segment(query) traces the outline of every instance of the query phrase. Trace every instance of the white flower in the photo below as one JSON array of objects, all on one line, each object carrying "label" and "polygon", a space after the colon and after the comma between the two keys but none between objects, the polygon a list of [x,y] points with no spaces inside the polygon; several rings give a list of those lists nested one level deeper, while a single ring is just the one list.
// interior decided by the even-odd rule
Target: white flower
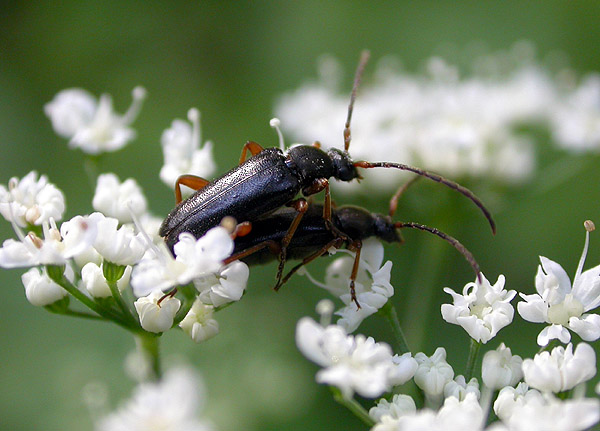
[{"label": "white flower", "polygon": [[464,400],[468,393],[474,393],[478,400],[481,395],[479,388],[479,384],[476,378],[474,377],[467,383],[463,375],[459,375],[452,380],[447,383],[444,387],[444,397],[447,398],[451,396],[455,397],[460,400]]},{"label": "white flower", "polygon": [[179,324],[183,331],[187,333],[191,337],[194,342],[199,343],[207,340],[215,336],[219,333],[219,325],[217,321],[212,318],[214,307],[203,303],[197,298],[192,307],[183,320]]},{"label": "white flower", "polygon": [[138,262],[142,257],[147,249],[147,245],[141,233],[135,234],[132,228],[128,226],[124,226],[118,227],[119,221],[111,217],[106,217],[100,213],[94,213],[88,217],[96,221],[98,228],[98,234],[93,245],[100,255],[107,261],[119,265],[132,265]]},{"label": "white flower", "polygon": [[352,300],[350,292],[350,277],[354,262],[354,253],[334,260],[328,267],[326,271],[325,283],[321,283],[313,279],[307,271],[303,271],[314,284],[324,288],[342,300],[347,305],[334,313],[340,316],[337,323],[349,333],[355,331],[365,318],[375,313],[386,304],[387,300],[394,295],[394,289],[390,282],[392,262],[388,261],[382,266],[384,252],[382,244],[376,238],[369,238],[363,242],[355,286],[356,296],[361,308],[359,310]]},{"label": "white flower", "polygon": [[163,132],[161,139],[164,158],[164,164],[160,172],[160,177],[162,181],[170,187],[174,187],[178,177],[184,174],[190,174],[202,177],[207,177],[212,175],[215,170],[215,164],[212,153],[212,142],[208,141],[200,148],[201,137],[200,122],[200,114],[197,109],[191,108],[188,113],[188,118],[192,125],[190,126],[187,122],[177,119],[173,121],[171,127]]},{"label": "white flower", "polygon": [[363,335],[349,336],[341,326],[333,325],[324,328],[309,318],[301,318],[298,323],[296,329],[296,343],[299,349],[306,357],[324,368],[317,373],[316,378],[317,382],[335,386],[339,389],[344,397],[351,398],[355,392],[364,397],[372,398],[380,395],[384,392],[390,390],[397,375],[393,361],[391,348],[386,343],[377,343],[370,337],[366,339]]},{"label": "white flower", "polygon": [[514,290],[508,291],[504,290],[505,279],[503,275],[499,276],[497,282],[493,285],[480,273],[482,280],[469,283],[463,288],[463,295],[459,295],[449,288],[444,288],[444,291],[452,296],[454,304],[443,304],[441,308],[442,316],[447,322],[462,326],[474,340],[485,344],[497,334],[499,330],[511,323],[514,315],[514,309],[510,303],[516,294]]},{"label": "white flower", "polygon": [[65,209],[65,199],[63,193],[53,184],[48,182],[47,176],[43,175],[38,178],[37,172],[32,171],[20,180],[14,177],[9,180],[8,189],[0,184],[0,213],[8,221],[13,221],[20,227],[25,227],[29,224],[34,225],[41,225],[45,222],[49,222],[50,218],[57,220],[61,220]]},{"label": "white flower", "polygon": [[495,414],[503,421],[507,423],[517,408],[529,403],[544,404],[544,399],[541,393],[535,389],[530,389],[526,383],[522,382],[515,388],[507,386],[501,389],[493,406]]},{"label": "white flower", "polygon": [[134,179],[130,178],[121,183],[116,175],[111,173],[101,174],[98,178],[95,193],[92,204],[94,209],[102,213],[107,216],[116,218],[121,223],[127,223],[132,221],[131,211],[139,217],[146,213],[147,207],[147,201],[140,187]]},{"label": "white flower", "polygon": [[[112,294],[100,266],[93,262],[89,262],[83,266],[81,270],[81,284],[89,293],[93,298],[101,298],[110,297]],[[129,284],[130,277],[132,270],[132,266],[127,266],[122,277],[117,282],[118,289],[122,292]]]},{"label": "white flower", "polygon": [[216,274],[223,265],[223,260],[227,258],[233,250],[233,241],[225,228],[217,227],[210,230],[202,237],[197,239],[188,233],[182,233],[174,247],[175,259],[164,243],[164,242],[148,250],[145,256],[134,268],[131,282],[134,293],[137,297],[146,296],[155,290],[165,291],[172,287],[189,284],[192,280],[201,277],[206,277]]},{"label": "white flower", "polygon": [[524,359],[522,366],[525,381],[529,386],[537,389],[543,392],[551,392],[556,393],[572,389],[577,385],[590,379],[596,374],[596,356],[592,347],[585,343],[580,343],[573,353],[573,346],[569,343],[566,348],[560,346],[555,348],[550,352],[545,351],[535,355],[533,359]]},{"label": "white flower", "polygon": [[86,251],[95,241],[97,233],[97,227],[95,221],[87,217],[77,216],[62,224],[59,231],[53,219],[43,223],[44,240],[31,233],[25,236],[17,229],[16,233],[20,236],[20,241],[9,239],[5,241],[0,249],[0,266],[5,268],[26,267],[41,265],[63,265],[71,258]]},{"label": "white flower", "polygon": [[45,269],[31,268],[30,270],[23,274],[21,278],[25,288],[25,293],[28,300],[33,306],[44,306],[49,305],[64,298],[67,294],[67,291],[50,279],[47,274]]},{"label": "white flower", "polygon": [[401,355],[395,354],[392,358],[393,368],[389,375],[389,381],[392,386],[396,386],[401,385],[413,378],[418,368],[418,364],[415,358],[413,358],[411,353],[408,352]]},{"label": "white flower", "polygon": [[91,154],[97,154],[107,151],[114,151],[120,149],[136,136],[135,131],[129,127],[138,115],[142,101],[145,97],[145,90],[141,87],[135,87],[132,93],[133,101],[127,112],[123,115],[116,114],[113,110],[111,95],[103,94],[98,101],[89,93],[81,89],[67,89],[59,92],[51,102],[45,105],[44,110],[51,121],[55,132],[61,136],[70,139],[69,146],[73,148],[80,148],[85,152]]},{"label": "white flower", "polygon": [[[142,328],[148,332],[159,333],[166,331],[172,327],[175,315],[179,309],[181,304],[179,299],[172,297],[166,297],[159,291],[154,291],[149,296],[139,298],[133,303],[138,314]],[[159,305],[158,301],[164,297]]]},{"label": "white flower", "polygon": [[446,361],[446,352],[443,347],[439,347],[430,358],[423,353],[418,353],[414,356],[418,364],[418,368],[414,377],[414,380],[418,387],[422,389],[427,396],[436,397],[442,394],[447,383],[452,380],[454,376],[454,372],[452,368]]},{"label": "white flower", "polygon": [[383,398],[378,401],[377,405],[369,410],[369,415],[375,422],[380,422],[384,416],[388,416],[393,419],[397,419],[404,415],[408,415],[415,414],[417,410],[414,400],[410,396],[402,394],[394,394],[392,398],[391,402]]},{"label": "white flower", "polygon": [[600,420],[600,400],[584,398],[562,400],[549,395],[545,397],[535,396],[523,403],[517,403],[513,406],[512,411],[508,419],[502,418],[510,431],[582,431],[588,429]]},{"label": "white flower", "polygon": [[199,297],[204,303],[213,305],[217,307],[233,301],[238,301],[242,296],[246,287],[249,275],[249,269],[247,265],[240,261],[234,261],[218,272],[207,276],[194,279],[194,284],[200,293]]},{"label": "white flower", "polygon": [[399,418],[395,418],[390,415],[383,416],[382,421],[372,428],[372,431],[402,431],[406,430],[415,431],[477,431],[483,429],[484,413],[479,403],[475,394],[469,392],[463,400],[453,397],[446,398],[443,406],[436,412],[427,408],[420,410],[413,414],[403,414]]},{"label": "white flower", "polygon": [[[481,73],[467,77],[461,77],[457,68],[438,58],[428,60],[428,75],[411,75],[407,71],[386,67],[384,60],[374,73],[373,84],[362,84],[354,110],[350,151],[354,159],[394,161],[418,165],[450,177],[490,178],[505,182],[521,182],[529,177],[535,164],[533,142],[515,128],[515,124],[547,117],[549,108],[557,99],[555,85],[541,68],[519,58],[511,60],[518,65],[511,70],[498,70],[494,75]],[[327,76],[314,83],[306,84],[294,92],[283,96],[274,109],[286,132],[299,142],[320,141],[326,147],[341,147],[349,90],[340,95]],[[398,182],[389,171],[371,169],[363,174],[368,180],[354,190],[389,192]],[[485,60],[507,64],[506,59],[499,54],[496,59],[489,55]]]},{"label": "white flower", "polygon": [[586,239],[582,255],[572,285],[564,269],[557,263],[540,255],[540,264],[535,279],[536,294],[529,295],[519,294],[527,302],[519,302],[517,309],[522,318],[528,321],[539,323],[545,322],[550,324],[539,333],[537,341],[540,346],[545,346],[553,339],[558,339],[564,343],[569,343],[571,336],[567,328],[573,331],[586,341],[594,341],[600,338],[600,315],[584,313],[600,306],[600,265],[582,272],[589,244],[589,232],[594,229],[593,223],[586,221]]},{"label": "white flower", "polygon": [[563,103],[555,104],[551,116],[551,126],[554,140],[560,147],[577,152],[588,150],[598,151],[600,147],[600,75],[593,74],[586,77],[579,86],[563,98]]},{"label": "white flower", "polygon": [[520,381],[523,375],[521,368],[523,361],[520,356],[511,354],[511,350],[502,343],[501,343],[496,350],[488,351],[484,356],[482,364],[482,379],[485,385],[491,389],[498,390],[506,386],[513,386]]},{"label": "white flower", "polygon": [[162,379],[155,383],[142,383],[136,387],[131,398],[114,412],[103,417],[96,425],[97,431],[209,431],[213,429],[211,425],[205,421],[198,418],[198,414],[204,406],[204,388],[200,377],[190,368],[180,368],[167,371]]}]

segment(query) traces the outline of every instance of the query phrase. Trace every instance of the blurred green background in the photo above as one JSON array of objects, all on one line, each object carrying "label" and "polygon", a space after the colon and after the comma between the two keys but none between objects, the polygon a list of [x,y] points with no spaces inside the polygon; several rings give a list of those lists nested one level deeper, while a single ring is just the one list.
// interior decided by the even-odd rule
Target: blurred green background
[{"label": "blurred green background", "polygon": [[[135,125],[139,137],[122,151],[104,156],[100,163],[101,170],[136,178],[145,190],[154,214],[166,215],[173,205],[172,192],[157,179],[162,160],[159,136],[174,118],[183,118],[193,105],[202,111],[203,137],[214,141],[219,174],[236,165],[243,142],[250,139],[271,146],[277,142],[269,123],[277,96],[316,76],[317,57],[327,52],[341,61],[348,90],[360,50],[369,47],[374,59],[394,53],[413,71],[446,43],[461,48],[473,42],[484,42],[491,51],[508,48],[515,42],[526,38],[535,44],[541,56],[559,50],[579,74],[599,70],[600,5],[597,1],[411,2],[308,1],[294,2],[152,2],[148,1],[38,2],[3,2],[0,12],[0,184],[34,169],[46,175],[67,195],[67,217],[90,212],[93,192],[84,174],[82,153],[69,150],[65,140],[55,136],[42,108],[61,89],[80,86],[95,94],[112,93],[117,111],[123,112],[130,102],[130,90],[139,83],[148,89],[148,98]],[[162,337],[164,364],[185,359],[202,371],[208,390],[208,415],[223,430],[363,429],[356,419],[333,402],[327,389],[314,383],[316,368],[297,352],[294,341],[295,322],[302,316],[314,314],[314,306],[323,293],[297,276],[276,295],[271,289],[275,268],[270,266],[252,271],[248,292],[242,301],[218,314],[222,334],[198,346],[177,330]],[[30,305],[25,299],[19,270],[0,272],[3,294],[0,303],[0,428],[8,430],[92,430],[92,420],[82,401],[82,390],[88,382],[105,382],[113,404],[129,394],[133,383],[124,375],[123,360],[133,347],[131,336],[109,325],[58,317]],[[547,178],[534,178],[530,184],[502,191],[501,204],[495,207],[499,235],[492,239],[479,215],[462,199],[455,201],[448,191],[426,184],[417,185],[402,204],[402,218],[435,225],[457,237],[472,250],[492,282],[501,272],[507,276],[507,288],[531,293],[539,254],[561,263],[572,276],[584,242],[583,220],[599,219],[597,155],[572,156],[552,150],[539,159],[542,168],[558,160],[565,161],[556,176],[566,176],[556,186],[540,193]],[[439,344],[448,349],[449,360],[461,374],[469,343],[463,329],[443,324],[438,306],[450,298],[441,291],[445,285],[458,290],[473,277],[468,266],[447,245],[411,232],[402,248],[386,247],[394,264],[392,281],[397,290],[395,300],[402,317],[430,312],[430,319],[404,322],[409,341],[430,355]],[[504,341],[518,354],[529,357],[538,350],[534,340],[542,325],[524,324],[517,315],[514,324],[501,332],[485,349]],[[393,341],[382,321],[372,317],[358,330],[382,341]],[[600,256],[600,243],[595,233],[592,238],[587,268],[596,265]],[[359,204],[384,213],[388,199],[362,199]],[[448,204],[445,214],[428,212],[438,200]],[[429,253],[444,253],[436,267],[427,266]],[[0,238],[12,236],[9,223],[1,223]],[[412,288],[433,292],[424,303]]]}]

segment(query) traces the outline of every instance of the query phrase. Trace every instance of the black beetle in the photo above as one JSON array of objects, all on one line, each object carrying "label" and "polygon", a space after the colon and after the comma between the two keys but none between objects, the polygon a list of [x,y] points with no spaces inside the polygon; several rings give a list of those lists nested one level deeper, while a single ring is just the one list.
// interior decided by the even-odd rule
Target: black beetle
[{"label": "black beetle", "polygon": [[[459,241],[435,228],[412,222],[396,222],[392,220],[393,210],[387,215],[372,213],[363,208],[350,205],[332,208],[331,220],[339,233],[333,233],[327,226],[322,216],[323,204],[309,204],[309,208],[305,213],[287,247],[287,259],[302,260],[277,283],[275,290],[279,289],[298,269],[331,250],[343,247],[356,252],[350,287],[352,298],[356,302],[354,285],[363,240],[373,237],[389,243],[403,243],[400,229],[407,228],[419,229],[434,234],[450,243],[464,256],[479,278],[479,266],[473,256]],[[289,208],[282,208],[271,214],[260,218],[252,222],[252,229],[247,235],[236,237],[234,253],[225,262],[228,263],[239,259],[250,265],[265,264],[278,258],[286,263],[281,254],[281,244],[288,233],[288,228],[296,216],[296,212]]]},{"label": "black beetle", "polygon": [[[211,182],[200,178],[186,175],[178,179],[175,192],[178,205],[164,220],[159,232],[171,250],[177,241],[180,233],[189,232],[199,238],[211,228],[219,224],[224,217],[229,216],[247,226],[259,218],[269,214],[284,206],[293,207],[296,213],[281,243],[281,261],[286,261],[287,246],[308,207],[304,198],[294,199],[300,192],[306,197],[325,190],[325,198],[322,217],[327,228],[337,236],[343,237],[331,220],[331,203],[328,180],[332,177],[341,181],[350,181],[361,178],[356,167],[366,168],[385,167],[409,171],[441,183],[456,190],[471,199],[483,212],[495,233],[495,225],[489,212],[482,203],[470,190],[438,175],[405,164],[386,162],[353,162],[348,154],[351,137],[350,125],[356,92],[368,57],[368,52],[363,52],[356,74],[344,130],[344,151],[333,148],[326,152],[321,150],[319,144],[294,146],[285,152],[278,148],[265,149],[253,142],[245,143],[238,166]],[[198,189],[191,197],[181,202],[180,183]],[[251,151],[252,157],[245,161],[246,151]],[[278,275],[280,281],[283,266],[281,262]]]}]

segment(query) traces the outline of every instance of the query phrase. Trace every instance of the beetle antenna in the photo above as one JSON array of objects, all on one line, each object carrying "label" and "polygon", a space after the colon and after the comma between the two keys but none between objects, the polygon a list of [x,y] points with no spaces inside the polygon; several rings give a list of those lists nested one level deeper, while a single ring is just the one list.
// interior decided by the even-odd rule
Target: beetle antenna
[{"label": "beetle antenna", "polygon": [[414,176],[413,178],[400,186],[399,188],[390,200],[389,209],[389,217],[393,217],[397,209],[398,204],[399,200],[405,191],[412,185],[417,181],[423,177],[419,176]]},{"label": "beetle antenna", "polygon": [[412,228],[417,229],[431,233],[443,239],[449,243],[463,255],[474,271],[480,283],[481,281],[480,269],[478,264],[470,251],[463,246],[458,240],[436,228],[434,228],[414,222],[396,222],[393,227],[400,228]]},{"label": "beetle antenna", "polygon": [[399,163],[387,162],[374,162],[360,161],[354,163],[354,166],[362,168],[376,168],[380,167],[385,168],[394,168],[412,172],[445,185],[450,188],[455,190],[467,197],[469,199],[481,210],[488,221],[494,235],[496,232],[496,226],[491,214],[480,199],[471,191],[465,187],[455,182],[445,178],[437,174],[415,167]]},{"label": "beetle antenna", "polygon": [[344,139],[344,148],[347,153],[350,145],[351,139],[351,135],[350,126],[353,112],[354,104],[356,97],[357,92],[362,76],[363,72],[368,61],[371,53],[367,50],[363,50],[361,55],[357,69],[355,75],[353,87],[351,94],[350,102],[348,108],[347,118],[345,124],[343,133]]}]

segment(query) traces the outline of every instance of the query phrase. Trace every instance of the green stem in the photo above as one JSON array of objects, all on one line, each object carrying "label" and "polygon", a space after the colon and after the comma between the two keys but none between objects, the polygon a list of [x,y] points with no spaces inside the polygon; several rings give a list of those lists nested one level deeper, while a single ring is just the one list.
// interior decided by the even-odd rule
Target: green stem
[{"label": "green stem", "polygon": [[368,413],[366,409],[359,403],[353,398],[349,399],[344,397],[339,389],[335,387],[330,387],[334,397],[334,400],[345,407],[361,420],[364,423],[368,426],[371,427],[375,425],[375,423]]},{"label": "green stem", "polygon": [[84,159],[84,169],[90,185],[92,190],[95,190],[96,186],[97,179],[99,175],[99,164],[101,156],[95,155],[87,155]]},{"label": "green stem", "polygon": [[159,344],[159,338],[157,335],[146,332],[142,332],[136,335],[136,345],[142,357],[150,363],[151,375],[148,377],[152,380],[159,380],[162,376],[160,363]]},{"label": "green stem", "polygon": [[122,312],[124,319],[134,326],[137,326],[137,322],[132,313],[130,309],[124,300],[119,290],[116,282],[108,281],[107,279],[107,283],[113,297],[119,306]]},{"label": "green stem", "polygon": [[475,366],[480,348],[482,344],[472,339],[471,340],[469,354],[467,362],[465,374],[465,379],[467,383],[473,376]]},{"label": "green stem", "polygon": [[48,311],[54,314],[64,315],[81,318],[95,320],[100,320],[104,321],[105,319],[99,315],[68,309],[60,310],[47,307],[46,308]]},{"label": "green stem", "polygon": [[56,276],[57,272],[51,267],[49,267],[48,274],[51,276],[52,280],[61,286],[69,293],[83,304],[103,318],[113,321],[128,330],[135,332],[140,330],[137,326],[133,326],[129,323],[123,320],[122,316],[109,309],[104,308],[83,293],[67,279],[64,275]]},{"label": "green stem", "polygon": [[178,326],[180,322],[184,319],[193,305],[195,300],[195,299],[185,297],[182,305],[176,314],[174,319],[173,326],[174,327]]},{"label": "green stem", "polygon": [[428,238],[424,241],[420,250],[415,272],[412,278],[414,281],[410,285],[406,300],[403,306],[403,317],[402,326],[408,331],[413,347],[417,351],[423,350],[425,340],[427,335],[428,327],[427,322],[429,322],[431,313],[434,312],[433,301],[436,291],[434,284],[437,278],[437,270],[442,264],[448,245],[433,238]]},{"label": "green stem", "polygon": [[386,304],[381,308],[380,312],[383,316],[389,323],[396,341],[397,353],[402,354],[410,352],[405,336],[401,328],[396,309],[392,304],[389,299]]}]

